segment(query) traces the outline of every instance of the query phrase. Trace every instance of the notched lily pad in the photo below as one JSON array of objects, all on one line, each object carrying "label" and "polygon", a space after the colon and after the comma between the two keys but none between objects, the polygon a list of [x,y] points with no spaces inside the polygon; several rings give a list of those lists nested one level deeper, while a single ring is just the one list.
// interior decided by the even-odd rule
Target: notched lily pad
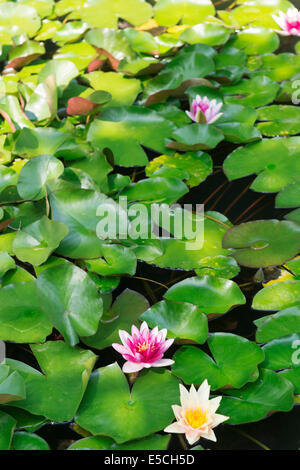
[{"label": "notched lily pad", "polygon": [[206,378],[214,391],[220,388],[240,388],[248,382],[256,380],[258,373],[258,364],[264,361],[264,354],[260,347],[253,342],[239,336],[227,333],[212,333],[209,337],[207,342],[213,358],[199,349],[193,346],[184,346],[177,351],[174,357],[175,363],[172,367],[173,373],[183,379],[186,384],[201,384]]},{"label": "notched lily pad", "polygon": [[241,224],[228,230],[223,239],[223,248],[234,249],[232,254],[239,264],[251,267],[264,267],[282,264],[297,254],[300,248],[300,227],[295,223],[286,221],[270,220],[260,220]]}]

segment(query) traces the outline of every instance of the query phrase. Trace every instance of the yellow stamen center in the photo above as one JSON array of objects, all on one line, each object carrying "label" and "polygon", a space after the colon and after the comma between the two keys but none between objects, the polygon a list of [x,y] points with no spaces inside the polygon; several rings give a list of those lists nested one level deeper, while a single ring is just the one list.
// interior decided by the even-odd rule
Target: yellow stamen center
[{"label": "yellow stamen center", "polygon": [[137,346],[138,351],[141,352],[145,351],[149,349],[153,350],[153,345],[148,342],[149,341],[145,341],[142,343],[139,342]]},{"label": "yellow stamen center", "polygon": [[207,422],[207,410],[204,411],[202,408],[197,408],[193,409],[188,409],[186,412],[185,417],[186,421],[191,427],[195,429],[200,427]]}]

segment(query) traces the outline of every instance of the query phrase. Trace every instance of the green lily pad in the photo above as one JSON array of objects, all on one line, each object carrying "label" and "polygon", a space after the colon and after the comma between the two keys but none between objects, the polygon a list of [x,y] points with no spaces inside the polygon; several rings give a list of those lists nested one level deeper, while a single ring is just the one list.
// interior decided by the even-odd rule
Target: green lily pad
[{"label": "green lily pad", "polygon": [[26,396],[25,385],[23,379],[18,372],[14,371],[12,372],[8,366],[2,363],[0,366],[0,403],[3,404],[13,401],[18,400],[23,400]]},{"label": "green lily pad", "polygon": [[[29,128],[34,126],[22,111],[20,104],[18,100],[15,96],[11,95],[7,95],[0,99],[0,113],[2,117],[6,120],[7,131],[10,132],[15,130],[11,127],[14,126],[16,130],[22,129],[27,127]],[[8,124],[7,115],[12,123]]]},{"label": "green lily pad", "polygon": [[64,44],[70,42],[72,42],[78,39],[85,33],[88,28],[87,24],[81,21],[72,21],[62,25],[61,26],[55,33],[52,37],[53,41],[57,42],[59,44]]},{"label": "green lily pad", "polygon": [[295,388],[295,393],[300,394],[300,366],[299,355],[300,337],[300,333],[294,333],[290,335],[275,339],[263,346],[263,350],[265,354],[265,360],[262,366],[275,371],[280,369],[282,376],[292,382]]},{"label": "green lily pad", "polygon": [[130,331],[132,325],[139,326],[139,317],[149,306],[147,299],[139,293],[129,289],[125,289],[117,298],[114,302],[104,314],[100,320],[98,329],[95,335],[81,338],[82,341],[90,347],[101,349],[111,346],[115,342],[119,342],[119,330]]},{"label": "green lily pad", "polygon": [[37,86],[27,102],[25,109],[26,114],[31,121],[43,121],[47,119],[52,119],[56,116],[57,110],[57,94],[56,83],[54,75],[49,75],[42,84],[41,83]]},{"label": "green lily pad", "polygon": [[172,26],[178,23],[195,25],[196,24],[201,23],[209,16],[215,14],[215,9],[213,3],[209,0],[204,0],[200,3],[193,0],[158,0],[154,8],[154,16],[159,25]]},{"label": "green lily pad", "polygon": [[4,287],[10,284],[13,284],[23,282],[34,281],[35,277],[30,274],[29,272],[22,268],[16,265],[16,269],[7,272],[4,276],[1,281],[1,287]]},{"label": "green lily pad", "polygon": [[[202,78],[213,72],[215,68],[213,61],[210,55],[210,49],[204,49],[207,45],[197,45],[195,46],[191,46],[191,49],[187,48],[180,54],[172,60],[159,72],[157,76],[147,82],[144,92],[144,96],[149,99],[146,100],[148,105],[161,101],[164,101],[169,95],[174,94],[182,95],[189,86],[198,84],[203,82]],[[202,48],[195,49],[198,47],[196,46],[202,46]]]},{"label": "green lily pad", "polygon": [[87,0],[84,4],[84,8],[80,8],[81,6],[70,15],[70,18],[79,18],[88,23],[90,26],[98,28],[117,28],[118,18],[121,18],[134,25],[139,25],[147,21],[151,17],[152,11],[151,5],[144,0]]},{"label": "green lily pad", "polygon": [[41,21],[36,10],[30,6],[21,3],[7,2],[1,2],[0,9],[0,26],[1,36],[7,36],[11,38],[17,35],[26,33],[30,38],[40,29]]},{"label": "green lily pad", "polygon": [[118,444],[143,437],[160,430],[170,423],[173,419],[171,405],[179,401],[179,392],[178,381],[169,371],[161,369],[140,374],[130,392],[126,378],[117,363],[115,363],[94,371],[76,417],[76,423],[94,435],[106,435],[113,438]]},{"label": "green lily pad", "polygon": [[50,201],[53,219],[64,223],[68,227],[69,232],[56,251],[58,253],[71,258],[96,258],[102,255],[102,243],[96,234],[96,227],[99,219],[96,215],[98,207],[106,201],[106,196],[97,191],[86,189],[72,189],[59,189],[50,194]]},{"label": "green lily pad", "polygon": [[297,276],[299,276],[300,274],[300,256],[299,256],[295,258],[286,263],[286,265],[290,271],[291,271]]},{"label": "green lily pad", "polygon": [[25,410],[8,405],[4,405],[1,410],[5,411],[7,413],[17,421],[16,426],[16,430],[25,430],[30,433],[34,432],[43,426],[47,421],[46,417],[31,414]]},{"label": "green lily pad", "polygon": [[76,68],[80,71],[82,71],[87,68],[92,61],[97,57],[97,53],[95,49],[90,44],[85,41],[81,41],[81,42],[73,44],[66,44],[59,49],[53,57],[56,61],[61,60],[65,61],[72,62]]},{"label": "green lily pad", "polygon": [[283,53],[279,54],[265,54],[260,57],[261,65],[255,73],[260,76],[263,75],[268,77],[272,80],[279,82],[285,80],[291,79],[296,75],[300,73],[300,56],[290,53]]},{"label": "green lily pad", "polygon": [[289,411],[292,409],[294,400],[293,395],[294,388],[290,382],[281,376],[272,371],[263,368],[260,372],[260,376],[256,382],[247,384],[241,390],[234,390],[224,391],[225,395],[222,399],[218,412],[230,417],[227,423],[236,424],[259,421],[268,415],[268,413],[276,411]]},{"label": "green lily pad", "polygon": [[0,252],[0,278],[2,278],[8,270],[15,269],[16,265],[14,260],[8,253],[4,252]]},{"label": "green lily pad", "polygon": [[298,306],[291,307],[271,315],[268,315],[254,321],[255,324],[258,328],[256,332],[256,341],[260,343],[266,343],[275,339],[281,338],[289,335],[295,333],[300,333],[300,305]]},{"label": "green lily pad", "polygon": [[58,88],[58,90],[60,97],[64,90],[68,85],[72,79],[78,76],[79,72],[77,68],[72,61],[64,60],[52,60],[47,62],[45,66],[42,69],[39,74],[38,81],[40,83],[44,82],[47,77],[54,75],[56,84]]},{"label": "green lily pad", "polygon": [[47,128],[41,128],[29,129],[22,129],[15,139],[13,147],[13,152],[26,158],[30,158],[35,157],[41,155],[53,155],[58,149],[68,138],[68,134],[51,127]]},{"label": "green lily pad", "polygon": [[47,183],[54,181],[63,173],[64,167],[61,161],[50,155],[41,155],[30,160],[25,164],[20,173],[17,186],[18,192],[23,199],[37,200],[45,197],[47,190]]},{"label": "green lily pad", "polygon": [[142,439],[134,440],[127,443],[122,444],[118,444],[112,439],[108,437],[104,436],[94,436],[81,439],[73,443],[67,450],[113,450],[111,451],[118,450],[166,450],[170,437],[157,434],[152,435]]},{"label": "green lily pad", "polygon": [[198,266],[195,271],[198,276],[202,276],[207,275],[215,277],[221,277],[226,279],[230,279],[234,277],[239,273],[240,269],[234,258],[229,256],[219,255],[217,256],[210,256],[200,259]]},{"label": "green lily pad", "polygon": [[266,105],[274,100],[279,90],[279,85],[268,77],[261,75],[261,76],[248,79],[243,79],[237,84],[222,87],[221,90],[224,95],[225,102],[229,104],[241,104],[247,106],[258,107]]},{"label": "green lily pad", "polygon": [[173,176],[185,180],[187,185],[190,187],[198,186],[201,182],[205,180],[212,171],[212,161],[210,156],[206,153],[199,151],[197,152],[188,152],[184,154],[175,153],[174,155],[162,155],[151,160],[146,168],[146,176],[151,177],[162,176],[166,178]]},{"label": "green lily pad", "polygon": [[297,209],[296,209],[285,216],[286,219],[299,224],[300,222],[300,208],[299,208]]},{"label": "green lily pad", "polygon": [[205,124],[193,123],[175,130],[170,136],[175,140],[166,140],[166,146],[172,149],[184,151],[195,151],[203,149],[205,150],[214,148],[224,139],[224,135],[218,128],[213,125],[209,124]]},{"label": "green lily pad", "polygon": [[115,164],[128,167],[136,165],[144,167],[148,162],[147,156],[141,146],[142,145],[161,153],[165,152],[164,139],[170,136],[175,127],[171,122],[163,118],[156,112],[145,108],[133,107],[128,107],[114,108],[104,111],[99,119],[94,120],[89,129],[87,138],[94,146],[100,150],[108,148],[113,152]]},{"label": "green lily pad", "polygon": [[203,23],[201,24],[196,24],[196,25],[186,29],[180,36],[181,40],[190,44],[195,44],[197,43],[206,44],[210,46],[218,46],[226,43],[230,36],[230,31],[222,25],[215,24]]},{"label": "green lily pad", "polygon": [[254,267],[263,267],[279,265],[290,259],[298,253],[300,248],[300,227],[295,223],[286,221],[270,220],[260,220],[244,223],[236,226],[227,231],[223,239],[223,247],[235,249],[232,254],[238,263],[245,266]]},{"label": "green lily pad", "polygon": [[175,362],[172,368],[173,373],[181,378],[186,384],[201,384],[206,378],[211,386],[212,390],[223,388],[240,388],[250,381],[254,381],[258,375],[258,364],[264,361],[264,354],[260,347],[253,342],[239,336],[227,333],[212,333],[209,337],[207,342],[213,358],[199,349],[193,346],[183,346],[175,353],[174,358]]},{"label": "green lily pad", "polygon": [[50,448],[46,441],[41,437],[36,434],[22,431],[23,432],[16,432],[13,437],[12,446],[14,450],[26,450],[35,451],[50,450]]},{"label": "green lily pad", "polygon": [[16,46],[9,51],[7,68],[11,68],[18,69],[28,64],[39,57],[45,53],[45,47],[41,44],[37,42],[33,41],[25,41],[23,44]]},{"label": "green lily pad", "polygon": [[17,173],[12,169],[6,166],[2,165],[0,165],[0,178],[1,176],[0,183],[0,191],[2,191],[8,187],[16,185],[18,177]]},{"label": "green lily pad", "polygon": [[71,420],[74,416],[85,392],[89,376],[95,362],[96,356],[92,352],[68,346],[64,341],[52,341],[41,344],[31,346],[32,351],[41,367],[41,372],[21,362],[7,358],[6,362],[24,378],[27,392],[26,399],[16,402],[12,402],[11,405],[28,411],[32,413],[44,416],[51,420],[60,422]]},{"label": "green lily pad", "polygon": [[53,251],[57,248],[63,238],[67,235],[68,231],[67,227],[62,223],[57,221],[51,220],[44,216],[43,218],[29,225],[17,232],[13,242],[13,250],[18,259],[24,262],[28,262],[34,265],[39,265],[45,262]]},{"label": "green lily pad", "polygon": [[279,282],[269,286],[265,287],[256,294],[253,300],[252,307],[258,310],[281,310],[286,309],[290,307],[298,306],[300,297],[300,283],[299,279],[294,281],[285,281]]},{"label": "green lily pad", "polygon": [[210,276],[203,276],[201,277],[192,277],[179,282],[171,287],[164,296],[168,300],[173,300],[179,302],[188,302],[198,306],[200,310],[207,314],[215,313],[220,314],[226,313],[231,308],[236,305],[240,305],[245,303],[245,298],[237,284],[232,281]]},{"label": "green lily pad", "polygon": [[115,244],[116,245],[103,243],[101,247],[102,254],[102,258],[96,259],[92,259],[85,262],[87,269],[92,272],[96,273],[103,276],[117,275],[124,274],[134,275],[136,271],[137,261],[136,255],[132,249]]},{"label": "green lily pad", "polygon": [[192,340],[202,345],[206,340],[208,332],[207,316],[195,305],[188,303],[169,301],[171,300],[163,300],[153,305],[140,316],[141,320],[146,321],[151,328],[157,326],[161,329],[166,328],[168,331],[168,337]]},{"label": "green lily pad", "polygon": [[221,107],[222,115],[215,124],[216,127],[223,132],[227,141],[238,143],[250,142],[261,138],[261,135],[258,129],[253,126],[257,118],[257,112],[252,107],[235,104],[228,104]]},{"label": "green lily pad", "polygon": [[16,422],[16,420],[9,415],[2,411],[0,411],[0,450],[9,450],[11,445],[13,434],[15,428]]},{"label": "green lily pad", "polygon": [[272,17],[272,14],[277,13],[279,9],[285,12],[293,5],[289,1],[283,0],[258,0],[246,1],[242,0],[236,8],[225,10],[219,10],[218,14],[223,21],[227,24],[235,27],[239,29],[242,26],[250,24],[254,26],[262,26],[275,29],[279,27]]},{"label": "green lily pad", "polygon": [[45,313],[49,316],[53,324],[62,334],[69,343],[74,346],[79,340],[78,336],[89,336],[95,334],[97,330],[100,317],[102,316],[102,300],[97,291],[96,285],[85,272],[73,264],[68,263],[46,269],[38,277],[36,282],[37,294],[40,304]]},{"label": "green lily pad", "polygon": [[238,32],[231,43],[233,47],[244,50],[245,53],[249,55],[254,55],[271,53],[276,50],[279,46],[280,42],[278,36],[275,32],[270,29],[263,27],[250,27],[245,29]]},{"label": "green lily pad", "polygon": [[298,145],[300,141],[299,137],[264,139],[262,141],[249,144],[243,147],[238,148],[228,155],[223,165],[224,171],[228,179],[232,180],[250,175],[254,173],[258,175],[252,184],[251,189],[261,192],[277,192],[289,184],[295,181],[300,181],[299,177],[300,171],[300,163]]},{"label": "green lily pad", "polygon": [[300,206],[300,181],[298,182],[294,182],[284,187],[276,197],[276,207],[295,207]]},{"label": "green lily pad", "polygon": [[120,195],[128,198],[128,202],[135,201],[154,202],[170,204],[175,202],[188,192],[188,188],[182,181],[177,178],[171,177],[161,177],[158,176],[141,180],[136,183],[132,183],[125,188]]},{"label": "green lily pad", "polygon": [[35,282],[29,277],[26,281],[23,276],[18,282],[14,277],[9,280],[8,285],[0,289],[0,335],[3,340],[25,343],[43,342],[50,333],[51,335],[52,327],[51,322],[41,309],[36,296]]},{"label": "green lily pad", "polygon": [[120,60],[125,59],[134,59],[135,55],[131,47],[126,35],[127,31],[136,31],[132,29],[121,31],[117,31],[113,29],[105,28],[90,30],[85,36],[85,40],[90,44],[98,48],[103,49],[112,55],[115,59]]},{"label": "green lily pad", "polygon": [[140,80],[133,78],[127,78],[120,73],[112,72],[95,71],[81,77],[86,81],[96,90],[104,90],[110,93],[112,97],[112,99],[106,107],[125,106],[129,106],[134,103],[141,89],[141,85]]},{"label": "green lily pad", "polygon": [[258,109],[258,121],[262,121],[257,124],[257,128],[260,130],[263,135],[270,136],[289,135],[298,134],[300,131],[299,119],[300,117],[300,110],[297,106],[276,105],[266,107]]},{"label": "green lily pad", "polygon": [[173,238],[162,240],[163,254],[154,258],[153,263],[158,266],[165,268],[192,270],[197,268],[202,265],[202,259],[211,256],[226,255],[230,252],[222,247],[222,239],[227,230],[231,227],[231,224],[225,216],[217,212],[206,212],[204,215],[204,231],[205,235],[204,240],[200,239],[190,240],[188,243],[184,240],[177,239]]}]

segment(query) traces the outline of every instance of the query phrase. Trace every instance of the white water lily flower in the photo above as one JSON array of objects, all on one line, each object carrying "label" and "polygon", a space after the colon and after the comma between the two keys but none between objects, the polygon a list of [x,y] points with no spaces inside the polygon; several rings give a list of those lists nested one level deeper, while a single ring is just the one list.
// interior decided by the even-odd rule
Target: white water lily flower
[{"label": "white water lily flower", "polygon": [[164,430],[165,432],[174,433],[184,433],[189,444],[192,445],[202,437],[216,442],[216,437],[213,430],[216,426],[230,418],[229,417],[216,413],[222,398],[221,396],[216,397],[209,400],[210,390],[207,380],[205,380],[197,391],[193,384],[189,391],[180,383],[180,396],[181,406],[177,405],[173,405],[172,408],[177,421],[168,426]]}]

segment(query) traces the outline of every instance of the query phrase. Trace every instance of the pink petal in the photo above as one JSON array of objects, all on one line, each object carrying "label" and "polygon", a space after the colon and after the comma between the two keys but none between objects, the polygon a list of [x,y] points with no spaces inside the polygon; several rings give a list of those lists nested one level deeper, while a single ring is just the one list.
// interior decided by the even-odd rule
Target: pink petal
[{"label": "pink petal", "polygon": [[113,343],[112,346],[116,351],[123,355],[124,354],[128,354],[129,352],[128,348],[122,345],[117,343]]},{"label": "pink petal", "polygon": [[121,340],[124,345],[124,346],[128,346],[131,350],[132,340],[132,339],[130,335],[124,330],[119,330],[119,335]]}]

